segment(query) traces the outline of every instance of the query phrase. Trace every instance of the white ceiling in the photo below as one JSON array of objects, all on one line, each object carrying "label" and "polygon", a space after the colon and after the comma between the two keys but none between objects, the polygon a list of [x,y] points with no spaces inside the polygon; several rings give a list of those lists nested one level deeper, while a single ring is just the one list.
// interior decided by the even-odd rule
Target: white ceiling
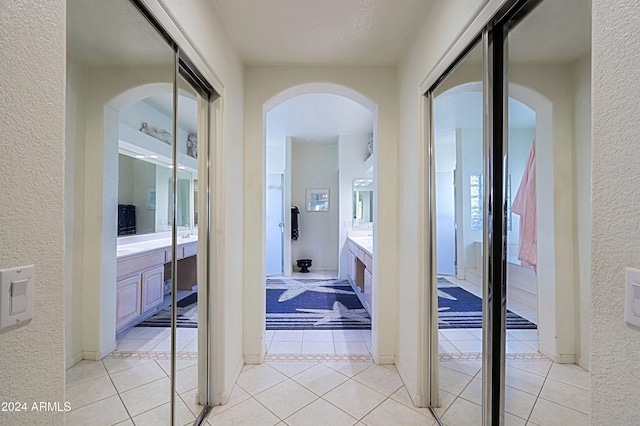
[{"label": "white ceiling", "polygon": [[337,65],[396,65],[401,59],[410,41],[414,29],[426,13],[431,0],[270,0],[266,1],[246,0],[212,0],[219,12],[236,49],[245,64],[314,64]]},{"label": "white ceiling", "polygon": [[172,76],[174,56],[173,50],[129,0],[67,0],[67,53],[75,61],[92,67],[115,66],[148,66],[167,65],[168,76]]},{"label": "white ceiling", "polygon": [[[217,9],[244,64],[311,64],[351,66],[356,65],[396,65],[400,63],[416,29],[428,12],[434,0],[210,0]],[[172,69],[173,51],[127,0],[67,0],[68,56],[89,66],[148,65],[166,64],[168,71]],[[590,50],[590,13],[589,0],[545,1],[510,33],[510,61],[522,63],[567,63]],[[270,113],[267,132],[269,140],[284,140],[285,135],[307,140],[325,141],[338,135],[370,133],[373,125],[373,115],[356,103],[337,97],[332,99],[322,95],[308,95],[290,101]],[[451,125],[462,117],[475,117],[480,115],[456,113],[454,109],[449,120]],[[160,97],[148,102],[166,110],[169,101]],[[452,108],[475,108],[455,101]],[[195,128],[193,123],[185,125]]]},{"label": "white ceiling", "polygon": [[289,136],[311,142],[334,142],[336,137],[340,135],[349,135],[368,134],[373,132],[373,113],[356,102],[341,96],[329,94],[306,94],[286,101],[267,113],[266,127],[267,143],[271,145],[283,145],[287,136]]}]

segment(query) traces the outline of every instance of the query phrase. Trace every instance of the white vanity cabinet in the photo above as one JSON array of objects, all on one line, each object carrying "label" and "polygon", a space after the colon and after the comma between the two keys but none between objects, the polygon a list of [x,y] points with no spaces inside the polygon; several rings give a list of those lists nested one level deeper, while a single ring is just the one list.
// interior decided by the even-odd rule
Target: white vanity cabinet
[{"label": "white vanity cabinet", "polygon": [[348,273],[349,279],[357,295],[367,312],[371,315],[373,271],[373,255],[368,247],[365,247],[350,238],[347,239],[348,257]]},{"label": "white vanity cabinet", "polygon": [[163,301],[164,294],[164,265],[142,272],[142,312],[143,314],[154,308]]},{"label": "white vanity cabinet", "polygon": [[372,274],[368,268],[365,268],[364,275],[364,301],[363,305],[369,314],[371,310],[372,296]]},{"label": "white vanity cabinet", "polygon": [[164,272],[164,250],[154,250],[117,259],[117,267],[116,327],[116,333],[139,321],[143,316],[162,302],[163,298]]},{"label": "white vanity cabinet", "polygon": [[131,323],[135,321],[142,316],[141,293],[141,274],[117,281],[116,302],[116,332],[118,332]]},{"label": "white vanity cabinet", "polygon": [[[137,250],[117,258],[116,323],[116,334],[126,328],[136,324],[155,313],[164,300],[164,285],[165,277],[171,277],[172,250],[165,242],[143,250]],[[197,240],[179,245],[177,249],[178,271],[178,289],[191,291],[197,283]]]},{"label": "white vanity cabinet", "polygon": [[[348,252],[348,275],[351,281],[355,283],[356,271],[356,265],[357,255],[353,252],[351,248],[350,248]],[[350,245],[353,243],[349,243]]]}]

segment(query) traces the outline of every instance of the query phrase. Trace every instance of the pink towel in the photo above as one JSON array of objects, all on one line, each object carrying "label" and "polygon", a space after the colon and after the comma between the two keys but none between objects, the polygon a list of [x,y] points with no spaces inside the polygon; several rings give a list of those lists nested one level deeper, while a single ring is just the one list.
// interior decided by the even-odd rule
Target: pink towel
[{"label": "pink towel", "polygon": [[520,216],[520,242],[518,258],[521,262],[522,266],[530,268],[535,270],[537,265],[536,214],[535,166],[535,139],[531,146],[522,180],[512,205],[511,211]]}]

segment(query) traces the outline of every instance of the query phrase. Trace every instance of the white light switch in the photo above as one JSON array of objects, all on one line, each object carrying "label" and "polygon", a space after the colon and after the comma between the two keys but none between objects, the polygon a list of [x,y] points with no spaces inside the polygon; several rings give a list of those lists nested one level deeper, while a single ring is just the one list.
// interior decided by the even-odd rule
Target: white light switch
[{"label": "white light switch", "polygon": [[26,311],[27,305],[27,297],[28,279],[24,279],[20,280],[11,282],[11,305],[10,314],[13,315]]},{"label": "white light switch", "polygon": [[0,270],[0,330],[11,328],[26,324],[32,319],[33,313],[34,265]]},{"label": "white light switch", "polygon": [[640,328],[640,270],[632,268],[627,268],[626,273],[625,305],[625,321],[629,324]]}]

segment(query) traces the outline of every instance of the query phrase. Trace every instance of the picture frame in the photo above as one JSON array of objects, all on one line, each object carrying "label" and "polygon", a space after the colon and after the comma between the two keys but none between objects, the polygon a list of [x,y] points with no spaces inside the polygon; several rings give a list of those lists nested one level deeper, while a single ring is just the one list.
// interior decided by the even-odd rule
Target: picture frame
[{"label": "picture frame", "polygon": [[329,212],[329,189],[307,189],[306,194],[306,211],[311,212]]}]

